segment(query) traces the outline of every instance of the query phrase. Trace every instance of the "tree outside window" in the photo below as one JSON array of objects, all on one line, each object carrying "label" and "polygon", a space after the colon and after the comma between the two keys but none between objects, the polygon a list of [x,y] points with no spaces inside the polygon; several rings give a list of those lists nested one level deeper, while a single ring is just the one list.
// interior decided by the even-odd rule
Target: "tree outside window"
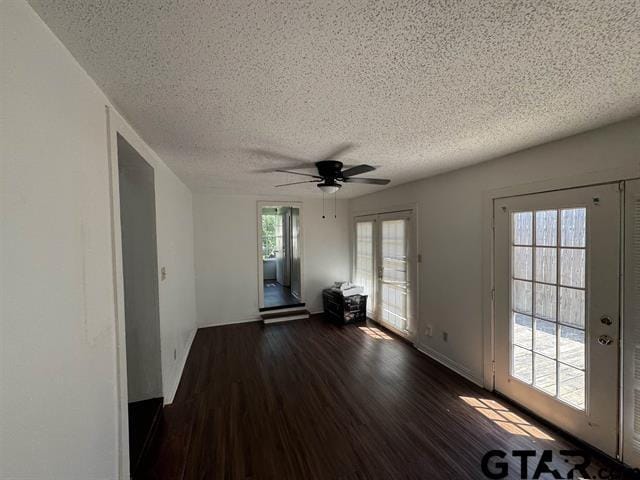
[{"label": "tree outside window", "polygon": [[270,259],[276,257],[276,252],[282,248],[282,219],[281,215],[275,214],[262,214],[262,237],[263,259]]}]

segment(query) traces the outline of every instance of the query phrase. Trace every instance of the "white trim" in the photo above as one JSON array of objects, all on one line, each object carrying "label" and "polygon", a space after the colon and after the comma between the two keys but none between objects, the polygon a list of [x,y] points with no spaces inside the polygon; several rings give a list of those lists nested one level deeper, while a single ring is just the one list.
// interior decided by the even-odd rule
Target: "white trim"
[{"label": "white trim", "polygon": [[221,326],[233,325],[245,323],[251,323],[263,321],[259,315],[254,317],[247,317],[233,320],[220,323],[209,323],[202,325],[197,326],[198,329],[211,328]]},{"label": "white trim", "polygon": [[356,217],[372,215],[377,215],[381,214],[390,213],[402,212],[411,210],[415,213],[417,213],[418,207],[418,202],[410,202],[408,203],[400,204],[384,207],[363,210],[351,211],[350,214],[352,220]]},{"label": "white trim", "polygon": [[168,405],[173,403],[177,390],[179,386],[190,350],[193,342],[197,333],[198,328],[195,328],[190,335],[187,341],[185,350],[177,370],[175,379],[174,380],[174,384],[164,399],[164,405]]},{"label": "white trim", "polygon": [[128,424],[128,401],[126,347],[124,301],[124,290],[120,214],[119,177],[117,151],[117,134],[119,122],[112,115],[110,107],[105,106],[107,132],[108,159],[111,208],[111,244],[112,252],[115,322],[116,372],[117,377],[116,381],[118,421],[118,443],[117,454],[119,479],[130,479],[129,437]]},{"label": "white trim", "polygon": [[299,238],[298,240],[300,252],[300,292],[299,303],[305,303],[304,296],[304,229],[303,202],[299,201],[257,200],[256,205],[257,246],[258,274],[258,281],[257,285],[258,289],[259,308],[264,308],[264,292],[263,288],[264,282],[263,276],[262,235],[261,214],[264,207],[283,207],[298,208],[299,212]]},{"label": "white trim", "polygon": [[488,190],[483,193],[482,232],[482,295],[483,367],[483,387],[492,391],[494,387],[494,375],[493,371],[494,353],[494,303],[491,296],[494,285],[494,246],[493,225],[494,199],[545,192],[556,190],[584,187],[633,179],[640,177],[640,167],[636,165],[608,169],[567,177],[545,180]]},{"label": "white trim", "polygon": [[[122,249],[120,215],[119,174],[118,165],[117,134],[119,134],[133,147],[154,170],[155,179],[159,170],[170,173],[177,181],[182,182],[162,161],[156,153],[148,146],[119,113],[111,106],[105,104],[107,144],[111,208],[111,239],[113,270],[115,321],[116,339],[115,337],[118,409],[118,446],[117,450],[119,479],[130,479],[129,450],[127,375],[124,300],[124,283],[122,259]],[[161,259],[158,251],[157,260],[157,272],[161,270]],[[163,396],[167,396],[166,387],[163,382],[162,388]],[[157,206],[158,189],[155,188],[155,201]],[[158,288],[158,302],[160,293]]]},{"label": "white trim", "polygon": [[268,319],[263,319],[263,324],[267,325],[271,324],[288,322],[290,321],[310,318],[308,312],[303,314],[289,316],[285,316]]},{"label": "white trim", "polygon": [[476,377],[465,367],[454,361],[448,357],[426,346],[422,345],[414,344],[414,346],[418,351],[434,360],[454,372],[475,384],[483,388],[483,382],[482,378]]}]

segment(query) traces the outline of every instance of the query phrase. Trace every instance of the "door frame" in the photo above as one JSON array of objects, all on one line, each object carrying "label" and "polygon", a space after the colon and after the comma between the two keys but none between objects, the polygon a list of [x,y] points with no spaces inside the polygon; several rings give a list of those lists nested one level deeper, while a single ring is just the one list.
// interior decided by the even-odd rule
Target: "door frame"
[{"label": "door frame", "polygon": [[[412,224],[410,233],[411,237],[410,241],[415,250],[412,263],[414,272],[411,276],[413,281],[414,287],[409,297],[412,326],[412,330],[408,336],[405,332],[401,332],[384,323],[384,327],[405,338],[415,345],[420,327],[420,289],[421,277],[420,273],[421,259],[419,227],[419,213],[418,202],[409,203],[371,209],[352,211],[350,215],[350,240],[351,282],[355,277],[356,241],[356,223],[357,219],[365,217],[375,221],[375,224],[379,223],[377,217],[395,213],[402,213],[410,211],[411,215]],[[374,245],[374,279],[378,277],[376,275],[377,269],[378,245]],[[377,286],[374,295],[377,296]],[[376,228],[378,227],[374,226],[374,236]]]},{"label": "door frame", "polygon": [[[502,198],[533,194],[619,182],[640,178],[640,169],[636,166],[628,166],[575,175],[571,177],[564,177],[485,190],[482,200],[482,346],[483,386],[486,390],[495,391],[495,307],[494,303],[495,265],[494,202]],[[624,341],[624,312],[621,302],[620,317],[620,376],[624,373],[624,365],[622,361]],[[619,452],[621,452],[623,412],[622,405],[620,405],[619,426]],[[621,206],[622,231],[624,229],[624,200]],[[621,381],[619,387],[619,403],[623,398],[623,386]],[[622,250],[620,271],[624,272],[623,258],[625,250]],[[622,287],[619,294],[622,295]]]},{"label": "door frame", "polygon": [[304,296],[304,228],[303,202],[286,200],[284,201],[278,201],[258,200],[256,205],[257,250],[258,280],[257,286],[258,288],[258,309],[264,308],[264,279],[262,249],[262,227],[261,220],[262,209],[266,207],[274,207],[278,208],[282,207],[299,208],[299,246],[300,260],[299,264],[300,272],[300,303],[305,303]]},{"label": "door frame", "polygon": [[[119,173],[117,139],[118,134],[128,142],[153,169],[155,179],[159,169],[162,168],[162,162],[156,154],[126,122],[120,114],[112,107],[105,105],[106,129],[107,164],[109,177],[111,237],[112,275],[114,302],[116,359],[115,364],[116,378],[117,413],[118,421],[116,426],[118,439],[116,445],[119,479],[130,479],[129,432],[126,341],[125,331],[124,284],[120,208]],[[171,403],[178,385],[165,385],[161,364],[162,389],[165,404]],[[161,262],[160,253],[158,248],[157,261],[157,272],[161,272]],[[162,336],[162,319],[159,311],[160,331]],[[158,189],[155,193],[155,201],[157,206]],[[160,302],[160,285],[158,285],[158,299]],[[156,208],[156,229],[158,224]]]}]

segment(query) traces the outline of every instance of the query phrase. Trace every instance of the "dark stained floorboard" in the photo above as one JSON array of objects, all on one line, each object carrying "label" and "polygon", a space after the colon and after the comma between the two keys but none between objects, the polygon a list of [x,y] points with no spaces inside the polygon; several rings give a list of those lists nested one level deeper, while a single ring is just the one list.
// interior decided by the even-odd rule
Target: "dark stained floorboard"
[{"label": "dark stained floorboard", "polygon": [[[555,432],[549,430],[508,404],[443,367],[405,343],[373,325],[334,326],[318,315],[309,319],[265,327],[258,323],[200,329],[196,335],[174,403],[165,409],[165,420],[142,479],[169,479],[481,479],[480,459],[488,450],[550,449],[555,452],[576,447]],[[485,415],[518,415],[516,422],[526,421],[553,440],[511,434],[460,398],[491,399],[510,411],[484,409]],[[510,464],[510,478],[520,478],[520,460],[509,455],[505,460]],[[554,465],[564,476],[569,467],[558,456]]]}]

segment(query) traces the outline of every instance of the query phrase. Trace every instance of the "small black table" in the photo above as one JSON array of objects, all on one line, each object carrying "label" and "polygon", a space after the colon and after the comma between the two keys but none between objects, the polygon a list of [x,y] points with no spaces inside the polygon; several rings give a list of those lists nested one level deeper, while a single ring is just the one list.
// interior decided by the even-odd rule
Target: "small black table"
[{"label": "small black table", "polygon": [[355,295],[344,297],[340,291],[329,288],[323,291],[323,304],[324,310],[330,319],[340,324],[353,323],[366,320],[366,309],[367,295]]}]

